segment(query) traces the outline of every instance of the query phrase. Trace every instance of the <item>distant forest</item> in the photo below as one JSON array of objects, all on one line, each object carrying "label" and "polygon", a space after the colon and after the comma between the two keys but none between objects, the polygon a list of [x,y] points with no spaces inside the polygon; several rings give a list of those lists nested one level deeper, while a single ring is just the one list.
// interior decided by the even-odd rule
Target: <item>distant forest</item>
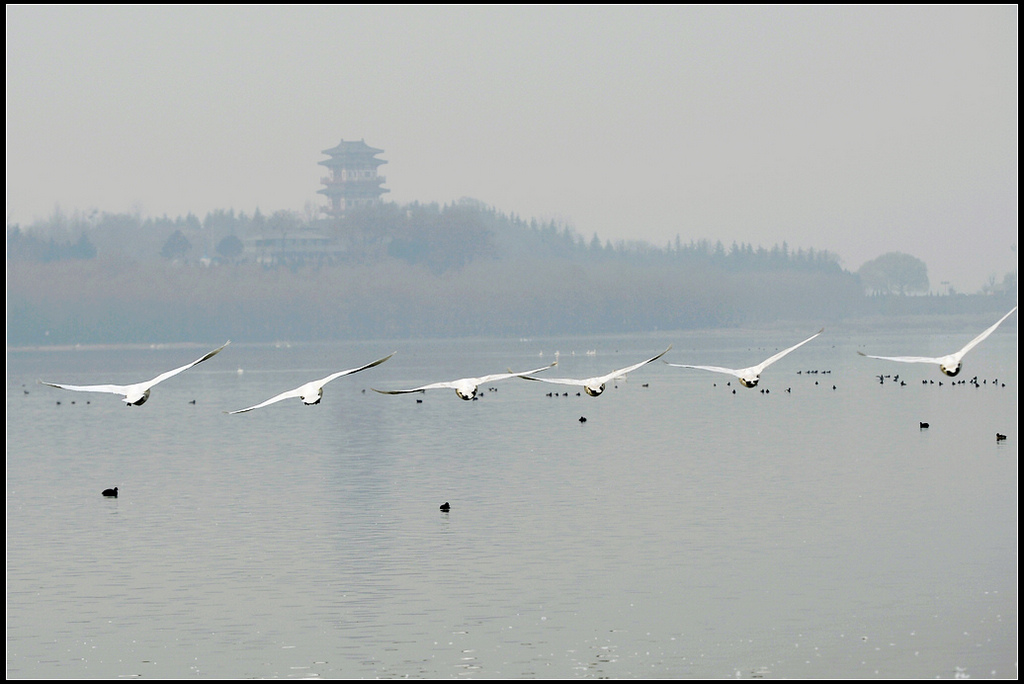
[{"label": "distant forest", "polygon": [[979,294],[907,296],[929,291],[925,265],[908,255],[887,255],[856,274],[842,269],[838,255],[823,251],[699,241],[663,245],[584,238],[569,227],[502,214],[472,199],[448,205],[382,203],[330,219],[290,212],[250,215],[220,210],[206,215],[156,219],[124,214],[56,215],[28,226],[7,225],[7,345],[137,343],[230,339],[252,341],[434,337],[479,335],[522,336],[632,332],[767,325],[781,321],[808,321],[824,325],[844,318],[894,314],[1005,311],[1016,302],[1016,272]]}]

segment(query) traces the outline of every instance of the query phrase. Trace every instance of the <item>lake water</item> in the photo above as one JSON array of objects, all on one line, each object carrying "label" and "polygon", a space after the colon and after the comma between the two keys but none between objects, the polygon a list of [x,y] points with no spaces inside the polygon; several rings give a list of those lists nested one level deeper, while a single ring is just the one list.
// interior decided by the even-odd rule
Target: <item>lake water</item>
[{"label": "lake water", "polygon": [[[80,384],[136,382],[185,364],[224,340],[183,347],[7,350],[7,676],[11,678],[187,677],[306,678],[811,678],[1018,677],[1018,386],[1016,316],[969,354],[957,385],[933,367],[871,360],[855,353],[936,355],[957,349],[996,319],[986,315],[952,327],[885,333],[833,328],[767,369],[757,389],[743,389],[723,375],[650,363],[594,398],[567,387],[512,379],[482,387],[479,401],[461,401],[451,389],[390,397],[372,391],[537,367],[558,359],[552,377],[589,377],[631,365],[673,345],[666,362],[749,366],[809,336],[816,329],[737,330],[588,338],[415,340],[294,345],[232,345],[212,359],[157,386],[143,407],[125,407],[116,395],[75,393],[38,385],[37,380]],[[224,415],[316,378],[392,353],[390,362],[327,385],[321,405],[308,407],[293,399],[245,414]],[[116,484],[119,498],[100,496]]]}]

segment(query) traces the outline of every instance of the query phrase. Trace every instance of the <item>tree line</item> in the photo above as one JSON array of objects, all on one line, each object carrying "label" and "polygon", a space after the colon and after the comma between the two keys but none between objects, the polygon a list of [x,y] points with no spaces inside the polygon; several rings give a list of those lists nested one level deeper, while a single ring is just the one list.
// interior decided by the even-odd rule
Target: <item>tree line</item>
[{"label": "tree line", "polygon": [[[321,218],[282,210],[266,217],[257,210],[251,215],[230,210],[214,210],[201,220],[193,214],[175,218],[144,218],[136,214],[98,213],[67,215],[59,211],[22,229],[18,224],[7,226],[7,259],[17,261],[43,261],[121,257],[142,262],[170,260],[188,264],[212,260],[236,264],[254,260],[246,254],[246,240],[265,235],[321,234],[342,249],[331,249],[332,263],[357,262],[364,263],[393,258],[440,273],[461,268],[478,259],[520,260],[534,258],[553,258],[592,263],[631,261],[636,262],[702,264],[733,271],[782,270],[840,272],[839,256],[826,251],[791,249],[785,243],[768,248],[734,243],[728,248],[719,241],[699,240],[683,243],[679,238],[661,248],[642,241],[601,241],[595,233],[588,241],[571,227],[551,221],[544,223],[501,213],[473,199],[446,205],[413,203],[405,205],[383,203],[355,209],[340,218]],[[264,266],[289,265],[284,261]]]},{"label": "tree line", "polygon": [[[916,307],[954,306],[950,298],[910,297],[867,291],[860,275],[842,269],[838,255],[811,249],[791,249],[785,244],[768,248],[703,240],[655,246],[642,242],[586,240],[567,225],[524,220],[468,200],[453,204],[379,204],[331,220],[280,212],[269,216],[212,212],[204,218],[148,219],[128,215],[54,216],[48,226],[7,227],[8,344],[182,341],[226,337],[254,341],[427,336],[586,334],[762,325],[781,320],[811,320],[825,324],[846,317],[891,312],[897,299]],[[330,258],[302,258],[260,263],[238,247],[259,234],[312,232],[330,239]]]}]

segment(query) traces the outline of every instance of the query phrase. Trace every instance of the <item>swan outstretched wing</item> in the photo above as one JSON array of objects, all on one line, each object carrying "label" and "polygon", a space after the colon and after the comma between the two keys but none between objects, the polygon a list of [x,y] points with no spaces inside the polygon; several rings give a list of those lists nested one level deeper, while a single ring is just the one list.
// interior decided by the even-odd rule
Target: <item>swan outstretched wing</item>
[{"label": "swan outstretched wing", "polygon": [[929,357],[907,356],[899,356],[893,357],[869,355],[859,351],[857,353],[862,356],[875,359],[907,363],[922,363],[937,364],[941,363],[945,360],[944,357]]},{"label": "swan outstretched wing", "polygon": [[524,377],[545,371],[557,365],[557,361],[540,368],[518,372],[509,371],[505,373],[495,374],[490,375],[479,378],[475,378],[477,385],[489,382],[494,382],[514,377]]},{"label": "swan outstretched wing", "polygon": [[521,377],[526,380],[545,382],[551,384],[556,384],[576,386],[585,386],[588,382],[587,380],[567,378],[558,378],[534,377],[526,375],[520,376]]},{"label": "swan outstretched wing", "polygon": [[659,359],[672,349],[671,345],[660,353],[650,358],[635,364],[614,371],[605,375],[590,379],[586,382],[594,383],[595,382],[601,383],[623,376],[641,367]]},{"label": "swan outstretched wing", "polygon": [[1016,306],[1001,318],[995,324],[988,328],[953,355],[959,360],[969,351],[993,333],[1003,321],[1016,311]]},{"label": "swan outstretched wing", "polygon": [[283,392],[271,398],[253,406],[238,410],[225,412],[230,415],[242,413],[254,410],[291,398],[300,398],[302,395],[302,387]]},{"label": "swan outstretched wing", "polygon": [[391,390],[382,390],[371,388],[374,391],[383,394],[389,394],[393,395],[413,393],[436,389],[456,389],[459,381],[449,381],[433,383],[419,387],[409,389]]},{"label": "swan outstretched wing", "polygon": [[93,385],[73,385],[47,382],[39,380],[39,384],[71,391],[88,392],[97,392],[110,393],[122,395],[126,394],[130,386],[109,384]]},{"label": "swan outstretched wing", "polygon": [[667,363],[667,365],[675,367],[703,370],[731,375],[737,377],[742,377],[744,373],[739,369],[734,369],[722,367],[699,365],[678,364],[672,363]]},{"label": "swan outstretched wing", "polygon": [[348,375],[360,372],[379,365],[390,359],[396,352],[392,353],[380,359],[359,367],[341,371],[334,373],[323,378],[316,382],[321,388],[330,382],[338,378]]},{"label": "swan outstretched wing", "polygon": [[801,346],[812,340],[824,332],[824,327],[815,334],[803,341],[772,356],[767,359],[760,364],[750,369],[756,374],[760,374],[765,368],[779,360]]},{"label": "swan outstretched wing", "polygon": [[196,365],[209,359],[217,354],[230,344],[230,339],[222,346],[209,352],[200,358],[190,363],[175,369],[166,372],[159,375],[147,382],[139,383],[139,387],[143,389],[147,389],[151,388],[157,384],[189,369]]}]

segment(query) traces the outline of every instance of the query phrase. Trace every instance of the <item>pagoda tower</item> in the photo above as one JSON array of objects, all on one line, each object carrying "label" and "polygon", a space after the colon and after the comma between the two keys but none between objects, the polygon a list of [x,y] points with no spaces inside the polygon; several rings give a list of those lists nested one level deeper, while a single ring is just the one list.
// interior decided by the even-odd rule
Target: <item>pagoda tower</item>
[{"label": "pagoda tower", "polygon": [[332,175],[321,178],[321,182],[325,187],[317,191],[330,199],[331,204],[325,211],[333,217],[340,217],[349,209],[360,206],[365,206],[379,202],[382,194],[390,191],[381,187],[386,178],[377,174],[377,167],[388,162],[375,157],[384,151],[370,147],[362,140],[355,142],[342,140],[337,146],[323,151],[330,159],[317,162],[329,168]]}]

